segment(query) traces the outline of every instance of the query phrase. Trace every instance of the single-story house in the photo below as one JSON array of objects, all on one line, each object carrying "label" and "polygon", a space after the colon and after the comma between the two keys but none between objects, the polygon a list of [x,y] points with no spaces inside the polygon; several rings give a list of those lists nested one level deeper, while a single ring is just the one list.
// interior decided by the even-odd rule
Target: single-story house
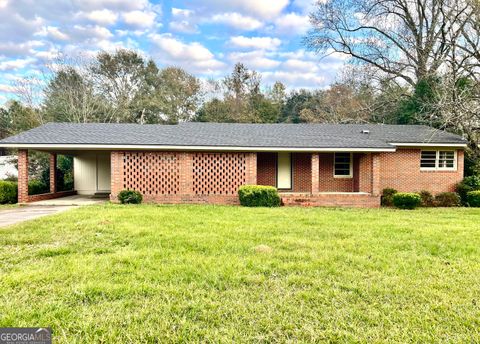
[{"label": "single-story house", "polygon": [[[405,192],[429,191],[434,194],[453,190],[456,183],[462,180],[466,141],[460,136],[425,126],[412,125],[356,124],[244,124],[222,123],[183,123],[172,125],[50,123],[0,141],[1,147],[18,149],[19,202],[27,202],[39,199],[59,197],[65,194],[55,191],[56,153],[74,156],[74,191],[79,194],[109,193],[112,200],[116,200],[118,193],[124,189],[134,189],[142,193],[145,201],[164,203],[211,203],[234,204],[238,203],[237,190],[243,184],[271,185],[277,187],[285,204],[373,207],[379,206],[382,188],[392,188]],[[28,196],[28,149],[51,153],[51,189],[49,194]]]}]

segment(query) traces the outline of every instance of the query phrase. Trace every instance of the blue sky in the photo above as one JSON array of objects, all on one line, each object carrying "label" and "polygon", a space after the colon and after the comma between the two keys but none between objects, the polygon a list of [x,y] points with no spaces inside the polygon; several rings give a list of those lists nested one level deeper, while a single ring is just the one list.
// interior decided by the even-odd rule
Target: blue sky
[{"label": "blue sky", "polygon": [[173,65],[181,67],[201,78],[220,78],[230,72],[235,62],[242,62],[250,68],[261,72],[265,84],[272,84],[278,80],[284,82],[289,89],[300,88],[323,88],[329,85],[345,61],[344,57],[335,54],[323,59],[306,50],[301,41],[309,28],[308,14],[313,8],[310,0],[204,0],[195,1],[171,0],[167,1],[129,0],[0,0],[0,105],[14,96],[12,86],[19,77],[38,74],[44,65],[60,54],[92,56],[100,50],[113,51],[121,47],[137,49],[146,56],[150,56],[161,66]]}]

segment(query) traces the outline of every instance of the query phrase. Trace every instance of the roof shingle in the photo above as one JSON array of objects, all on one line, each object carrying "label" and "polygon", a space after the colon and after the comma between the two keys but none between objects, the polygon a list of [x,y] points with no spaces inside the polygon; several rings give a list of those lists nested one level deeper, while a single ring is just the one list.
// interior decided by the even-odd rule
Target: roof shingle
[{"label": "roof shingle", "polygon": [[[465,140],[460,136],[426,126],[416,125],[354,124],[247,124],[225,123],[198,123],[191,122],[175,125],[152,125],[97,123],[50,123],[2,140],[0,144],[29,144],[108,145],[128,146],[132,145],[229,147],[300,148],[392,148],[391,143],[412,143],[465,144]],[[370,133],[361,133],[366,130]]]}]

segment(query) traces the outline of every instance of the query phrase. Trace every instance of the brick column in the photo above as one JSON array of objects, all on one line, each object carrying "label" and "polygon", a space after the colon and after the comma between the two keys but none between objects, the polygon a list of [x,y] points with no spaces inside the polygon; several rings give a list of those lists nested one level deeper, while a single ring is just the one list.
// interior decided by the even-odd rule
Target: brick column
[{"label": "brick column", "polygon": [[24,203],[28,202],[28,150],[18,150],[18,203]]},{"label": "brick column", "polygon": [[318,194],[319,192],[319,154],[317,153],[312,153],[311,156],[311,193],[314,194]]},{"label": "brick column", "polygon": [[111,151],[111,187],[110,200],[115,201],[117,200],[117,196],[119,192],[123,189],[123,152],[115,151]]},{"label": "brick column", "polygon": [[377,196],[381,194],[380,185],[380,154],[378,153],[372,153],[372,195]]},{"label": "brick column", "polygon": [[57,159],[57,154],[55,153],[50,153],[50,158],[49,156],[50,162],[49,170],[50,182],[50,193],[55,193],[57,189],[56,182]]},{"label": "brick column", "polygon": [[246,183],[249,185],[257,185],[257,153],[247,153],[247,157],[246,166],[247,169],[246,174],[247,172],[246,179]]}]

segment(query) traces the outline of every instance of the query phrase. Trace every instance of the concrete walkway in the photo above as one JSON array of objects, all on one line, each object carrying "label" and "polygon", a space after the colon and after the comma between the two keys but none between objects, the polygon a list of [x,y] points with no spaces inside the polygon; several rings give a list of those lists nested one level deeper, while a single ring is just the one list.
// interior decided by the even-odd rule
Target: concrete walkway
[{"label": "concrete walkway", "polygon": [[9,208],[4,210],[0,210],[0,227],[11,225],[25,221],[35,219],[37,218],[54,214],[80,206],[85,205],[97,204],[105,202],[105,199],[88,196],[74,195],[76,196],[70,196],[49,200],[34,202],[13,208]]}]

